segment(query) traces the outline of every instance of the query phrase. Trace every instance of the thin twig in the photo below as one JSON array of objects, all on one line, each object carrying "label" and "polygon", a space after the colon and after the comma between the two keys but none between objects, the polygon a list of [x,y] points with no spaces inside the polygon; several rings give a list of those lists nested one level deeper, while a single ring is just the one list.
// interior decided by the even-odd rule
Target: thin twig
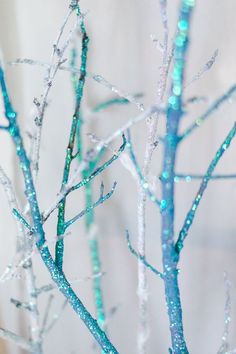
[{"label": "thin twig", "polygon": [[225,152],[229,147],[233,138],[235,137],[236,131],[236,122],[223,142],[220,147],[217,151],[207,170],[207,171],[203,178],[200,186],[195,198],[189,211],[186,217],[183,225],[180,231],[178,239],[175,245],[175,248],[178,253],[182,250],[184,243],[194,219],[198,208],[202,199],[204,193],[210,180],[213,173],[218,163],[222,157]]}]

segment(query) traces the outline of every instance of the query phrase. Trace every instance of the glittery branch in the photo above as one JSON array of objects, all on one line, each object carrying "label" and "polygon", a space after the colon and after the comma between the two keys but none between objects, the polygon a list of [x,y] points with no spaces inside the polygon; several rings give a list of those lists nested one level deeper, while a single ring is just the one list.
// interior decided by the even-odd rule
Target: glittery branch
[{"label": "glittery branch", "polygon": [[[80,28],[82,35],[82,43],[80,72],[76,92],[76,103],[75,112],[72,119],[71,127],[68,145],[67,147],[64,168],[62,181],[61,188],[61,192],[64,188],[64,187],[68,182],[70,173],[71,163],[73,159],[73,154],[76,135],[77,130],[80,123],[80,113],[81,103],[83,95],[86,75],[87,61],[88,45],[89,41],[82,17],[80,20]],[[60,203],[58,207],[58,213],[57,234],[60,239],[57,241],[55,249],[55,263],[61,270],[63,267],[64,243],[64,239],[59,237],[63,235],[66,229],[65,218],[65,213],[66,199],[64,198]],[[78,15],[80,15],[80,11],[78,6]]]},{"label": "glittery branch", "polygon": [[161,114],[165,113],[165,110],[163,108],[154,105],[145,110],[145,111],[138,116],[132,118],[121,127],[114,132],[106,138],[102,139],[100,143],[97,145],[96,150],[98,151],[103,147],[107,145],[113,141],[116,138],[124,134],[125,130],[126,131],[134,125],[151,116],[155,113],[159,113],[158,112]]},{"label": "glittery branch", "polygon": [[131,160],[132,161],[135,168],[137,174],[139,178],[140,184],[145,194],[147,194],[151,201],[155,203],[158,206],[160,206],[160,202],[156,197],[152,191],[151,191],[148,183],[144,177],[142,173],[141,169],[137,161],[133,148],[131,140],[131,138],[129,130],[128,131],[128,143],[127,145],[129,153]]},{"label": "glittery branch", "polygon": [[68,301],[74,310],[82,320],[101,347],[105,353],[117,353],[117,351],[109,340],[104,331],[102,331],[97,322],[91,315],[77,296],[66,278],[64,273],[56,266],[48,247],[42,247],[45,242],[45,233],[43,228],[41,214],[39,208],[31,170],[30,166],[30,162],[26,153],[20,131],[17,121],[17,117],[10,103],[6,87],[2,69],[0,67],[0,83],[4,100],[6,117],[9,123],[9,132],[13,140],[19,160],[24,179],[27,199],[29,204],[32,221],[35,232],[38,236],[36,243],[37,247],[39,250],[41,257],[49,272],[53,280],[57,285],[59,289]]},{"label": "glittery branch", "polygon": [[51,293],[48,298],[47,304],[46,305],[43,319],[40,332],[41,334],[41,336],[43,336],[45,332],[49,317],[50,310],[53,302],[54,297]]},{"label": "glittery branch", "polygon": [[218,163],[225,152],[229,147],[233,138],[235,137],[236,131],[236,122],[233,127],[230,131],[226,138],[216,153],[214,158],[211,162],[209,166],[205,175],[204,176],[199,189],[193,202],[190,210],[187,214],[184,224],[180,231],[178,239],[175,246],[176,251],[179,253],[183,247],[183,245],[184,241],[188,234],[190,228],[192,224],[197,210],[200,204],[201,200],[213,173]]},{"label": "glittery branch", "polygon": [[75,222],[95,208],[99,205],[103,203],[112,196],[116,187],[116,182],[115,182],[112,187],[111,191],[104,195],[104,185],[102,182],[100,190],[100,196],[98,200],[96,202],[89,206],[77,215],[68,221],[64,223],[64,231]]},{"label": "glittery branch", "polygon": [[129,233],[127,229],[126,231],[126,238],[128,247],[130,251],[144,266],[150,270],[155,274],[162,278],[163,278],[163,274],[160,272],[155,268],[147,261],[145,256],[143,256],[139,253],[133,248],[131,243]]},{"label": "glittery branch", "polygon": [[34,233],[34,231],[32,227],[30,225],[20,213],[14,208],[13,208],[12,212],[15,217],[19,220],[21,224],[29,230],[30,230],[30,232]]},{"label": "glittery branch", "polygon": [[[121,97],[119,98],[113,98],[105,101],[95,106],[92,110],[93,113],[96,113],[104,110],[114,105],[120,105],[129,104],[130,102],[127,98]],[[133,97],[136,99],[142,97],[143,97],[143,95],[139,93],[140,94],[135,94],[131,97]]]},{"label": "glittery branch", "polygon": [[[74,284],[82,282],[90,281],[96,278],[99,278],[106,274],[104,273],[100,272],[102,273],[97,273],[94,275],[89,276],[82,278],[70,279],[70,284]],[[56,284],[52,283],[43,286],[36,290],[33,295],[36,296],[38,296],[42,294],[43,293],[49,292],[54,290],[58,288],[57,287]]]},{"label": "glittery branch", "polygon": [[[147,140],[144,155],[143,166],[142,171],[139,167],[130,141],[130,156],[140,180],[137,186],[138,196],[137,212],[138,234],[138,254],[145,258],[146,246],[146,207],[147,195],[156,205],[160,206],[160,202],[151,191],[147,182],[149,176],[152,158],[155,150],[158,144],[157,130],[160,112],[156,112],[146,120],[148,132]],[[139,311],[139,320],[137,342],[138,354],[147,354],[147,343],[149,335],[148,310],[148,288],[146,271],[146,267],[140,260],[138,263],[138,287]],[[157,85],[157,97],[156,102],[157,106],[161,106],[163,104],[167,83],[170,66],[173,55],[168,53],[168,39],[169,37],[167,11],[167,0],[159,0],[161,19],[164,32],[162,48],[162,61],[159,70],[159,79]]]},{"label": "glittery branch", "polygon": [[124,134],[123,137],[123,143],[120,147],[118,151],[119,152],[114,153],[114,154],[111,159],[110,159],[100,167],[96,168],[94,172],[91,173],[88,177],[84,179],[80,182],[72,187],[71,190],[75,190],[80,188],[83,186],[84,186],[92,180],[102,172],[116,160],[118,159],[120,155],[124,150],[126,146],[126,139]]},{"label": "glittery branch", "polygon": [[[18,204],[13,186],[11,181],[1,166],[0,167],[0,183],[3,187],[4,190],[7,197],[8,203],[11,211],[14,209],[18,209]],[[17,219],[16,224],[18,234],[17,241],[17,251],[19,250],[22,245],[22,242],[24,238],[24,231],[23,231],[21,222],[18,220]]]},{"label": "glittery branch", "polygon": [[59,69],[65,61],[63,57],[73,37],[74,32],[78,29],[78,22],[75,23],[74,29],[70,31],[64,43],[59,47],[60,42],[66,26],[69,20],[75,9],[76,8],[70,8],[66,16],[60,29],[53,47],[51,55],[50,63],[47,68],[46,72],[45,83],[45,88],[41,100],[35,103],[37,111],[37,115],[35,118],[35,128],[36,130],[34,134],[33,147],[32,165],[33,175],[34,181],[36,181],[38,173],[40,153],[41,138],[42,132],[42,127],[44,119],[45,113],[48,103],[48,97],[54,82],[57,73]]},{"label": "glittery branch", "polygon": [[[175,182],[177,182],[180,180],[184,180],[187,182],[191,182],[192,180],[196,180],[203,179],[204,177],[204,175],[198,174],[176,174],[175,177]],[[220,175],[216,174],[210,177],[211,180],[215,180],[230,179],[236,179],[236,174],[224,174]]]},{"label": "glittery branch", "polygon": [[[26,282],[29,299],[28,303],[29,303],[31,307],[31,311],[29,315],[30,323],[30,328],[32,345],[38,350],[38,354],[40,354],[41,350],[41,340],[39,337],[39,316],[37,300],[32,294],[36,290],[35,278],[32,261],[29,257],[25,263],[24,269],[26,276]],[[8,201],[10,210],[15,210],[19,209],[17,200],[14,189],[10,180],[1,166],[0,168],[0,182],[2,185],[7,196]],[[28,256],[30,243],[19,218],[16,218],[16,225],[18,234],[16,252],[24,255],[25,256],[26,252]],[[13,267],[9,268],[9,266],[4,273],[0,278],[0,281],[4,281],[7,277],[11,277],[13,273]],[[15,271],[18,270],[16,266]]]},{"label": "glittery branch", "polygon": [[221,105],[229,100],[236,91],[236,85],[234,85],[230,87],[230,88],[226,93],[221,96],[207,109],[205,113],[204,113],[197,119],[195,121],[190,127],[186,129],[186,130],[179,138],[180,141],[184,139],[190,135],[195,129],[202,125],[202,123],[206,120],[221,107]]},{"label": "glittery branch", "polygon": [[228,354],[232,353],[229,349],[229,334],[231,318],[231,296],[230,292],[231,288],[231,284],[228,278],[227,273],[224,273],[225,296],[225,300],[224,317],[224,328],[221,345],[219,350],[218,350],[217,354]]},{"label": "glittery branch", "polygon": [[[101,265],[99,245],[97,235],[96,228],[94,222],[94,210],[90,209],[89,213],[86,213],[85,220],[85,224],[88,241],[90,256],[90,260],[92,268],[93,276],[92,281],[94,302],[96,311],[96,315],[98,323],[101,328],[106,331],[106,319],[102,288],[101,277],[96,275],[101,274]],[[97,166],[104,153],[105,148],[102,148],[96,157],[88,163],[88,167],[81,173],[83,180],[86,180],[94,173]],[[114,104],[121,103],[123,104],[129,102],[122,98],[117,98],[115,99],[106,101],[99,105],[93,109],[94,114],[98,111],[103,110]],[[82,124],[79,125],[77,131],[77,148],[80,153],[78,157],[79,162],[81,162],[83,158],[83,148],[82,129],[84,121],[85,120],[81,120]],[[92,180],[85,185],[85,205],[87,210],[93,203],[93,197]],[[76,64],[77,52],[75,48],[72,52],[72,57],[71,66],[75,68]],[[76,75],[72,73],[72,85],[73,83],[75,94],[77,89],[76,79]],[[123,136],[124,143],[122,149],[125,148],[125,139]]]},{"label": "glittery branch", "polygon": [[164,148],[162,174],[161,184],[162,186],[161,214],[162,224],[161,238],[162,246],[162,260],[165,277],[164,278],[166,301],[168,312],[172,344],[172,349],[175,354],[188,354],[188,350],[186,344],[183,331],[182,312],[178,282],[177,258],[174,246],[174,221],[175,217],[174,210],[174,187],[175,165],[178,141],[178,133],[179,125],[183,112],[183,105],[182,98],[184,83],[184,78],[186,63],[186,58],[189,38],[190,22],[191,15],[194,4],[194,0],[182,0],[181,3],[176,36],[174,41],[175,45],[174,52],[174,60],[171,89],[168,100],[168,105],[166,125],[166,135],[164,139]]},{"label": "glittery branch", "polygon": [[53,204],[52,206],[42,213],[42,219],[44,223],[56,208],[57,208],[59,204],[66,196],[73,191],[85,186],[89,183],[97,176],[101,173],[109,166],[115,161],[119,158],[120,154],[123,152],[126,145],[126,141],[124,135],[123,138],[123,143],[119,149],[117,153],[116,151],[113,156],[101,166],[99,167],[87,177],[78,183],[74,184],[76,179],[87,166],[89,161],[86,160],[86,162],[81,169],[81,165],[77,168],[75,172],[69,180],[67,184],[63,186],[63,190],[59,193],[56,200]]},{"label": "glittery branch", "polygon": [[[135,105],[140,111],[144,111],[144,105],[136,99],[142,96],[133,95],[124,91],[116,86],[107,81],[105,78],[100,75],[98,75],[91,73],[87,72],[87,78],[93,79],[93,80],[107,88],[111,91],[115,93],[123,99]],[[50,67],[50,64],[43,62],[27,58],[21,59],[22,58],[18,58],[14,61],[10,62],[11,65],[26,64],[31,65],[35,65],[43,67]],[[60,65],[57,70],[61,70],[70,72],[74,74],[79,74],[81,70],[75,67],[61,65],[64,63],[60,63]],[[52,68],[54,67],[53,65]]]},{"label": "glittery branch", "polygon": [[49,325],[47,326],[49,327],[44,328],[43,334],[42,334],[43,336],[47,335],[58,321],[61,316],[63,313],[68,303],[68,302],[69,301],[65,300],[62,305],[58,312],[54,314],[52,319]]}]

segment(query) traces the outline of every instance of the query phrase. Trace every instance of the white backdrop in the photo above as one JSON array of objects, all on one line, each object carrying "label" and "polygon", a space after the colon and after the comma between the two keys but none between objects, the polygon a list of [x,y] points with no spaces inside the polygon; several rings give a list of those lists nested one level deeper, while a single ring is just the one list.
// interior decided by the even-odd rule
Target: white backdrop
[{"label": "white backdrop", "polygon": [[[180,284],[183,304],[185,332],[191,354],[215,354],[219,348],[223,329],[224,299],[223,270],[227,271],[232,284],[232,317],[231,340],[232,346],[236,346],[235,332],[236,326],[236,266],[235,255],[236,243],[235,236],[236,222],[235,215],[236,181],[217,181],[211,183],[203,200],[184,250],[181,262]],[[86,0],[80,1],[84,12],[89,10],[86,21],[90,38],[89,71],[102,75],[111,82],[131,93],[142,92],[144,96],[143,100],[146,105],[153,103],[155,99],[160,61],[160,54],[151,41],[150,33],[162,38],[158,0],[152,0]],[[118,161],[103,177],[108,189],[115,179],[118,183],[118,188],[113,198],[95,212],[99,228],[103,269],[106,273],[103,280],[106,310],[118,305],[118,311],[109,322],[109,334],[121,354],[136,354],[137,312],[137,262],[128,251],[124,236],[124,229],[129,228],[134,244],[137,235],[136,204],[137,200],[135,183]],[[197,95],[208,97],[208,104],[225,91],[236,81],[235,44],[236,23],[235,19],[236,1],[198,0],[193,20],[187,77],[188,81],[197,73],[218,47],[219,53],[216,64],[200,81],[193,84],[186,92],[186,98]],[[0,43],[5,63],[19,57],[49,61],[51,47],[67,9],[69,1],[61,0],[0,0]],[[59,73],[51,95],[44,128],[39,183],[40,201],[42,208],[47,207],[55,197],[60,183],[70,118],[73,110],[73,99],[70,78],[67,73]],[[235,120],[235,101],[228,102],[180,148],[176,169],[180,172],[204,173],[211,159]],[[24,132],[32,125],[30,115],[33,97],[39,97],[43,87],[43,69],[35,67],[10,67],[5,64],[12,96]],[[92,353],[92,340],[85,327],[68,307],[65,312],[45,342],[45,354]],[[149,305],[150,335],[148,353],[162,354],[167,353],[170,342],[162,282],[148,273],[150,301]],[[87,243],[82,222],[72,228],[72,234],[66,242],[66,269],[71,279],[91,274]],[[27,335],[27,325],[21,312],[8,302],[9,297],[25,298],[20,281],[14,280],[0,286],[0,326]],[[0,190],[0,270],[2,271],[14,253],[14,230],[4,194]],[[119,126],[137,112],[134,107],[121,107],[102,114],[97,122],[90,125],[88,130],[104,136]],[[160,222],[157,209],[149,204],[148,215],[147,257],[153,264],[160,267],[161,262],[160,247]],[[179,182],[176,193],[177,201],[176,231],[180,227],[198,186],[197,182],[186,183]],[[12,177],[18,189],[20,182],[10,142],[4,133],[0,131],[0,162]],[[85,106],[90,107],[113,95],[108,90],[88,80],[86,90]],[[220,164],[216,172],[235,173],[235,141]],[[94,313],[90,282],[76,284],[76,290],[90,311]],[[144,122],[134,129],[134,145],[141,158],[146,136]],[[173,37],[179,1],[171,0],[169,6],[170,33]],[[37,255],[35,259],[39,286],[50,281]],[[186,125],[205,110],[206,104],[201,104],[192,108],[190,113],[182,124]],[[73,215],[83,207],[83,196],[79,193],[71,202],[69,214]],[[160,147],[155,154],[152,172],[158,174],[161,154]],[[1,353],[19,353],[14,345],[1,348]],[[59,307],[63,299],[55,291],[54,311]],[[47,227],[48,234],[54,236],[53,219]],[[42,300],[42,310],[46,302],[46,295]]]}]

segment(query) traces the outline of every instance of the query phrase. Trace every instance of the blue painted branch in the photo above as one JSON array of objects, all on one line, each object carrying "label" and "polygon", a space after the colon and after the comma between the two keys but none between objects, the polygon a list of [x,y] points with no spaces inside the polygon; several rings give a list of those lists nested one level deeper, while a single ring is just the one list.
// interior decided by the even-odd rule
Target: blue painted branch
[{"label": "blue painted branch", "polygon": [[175,216],[174,209],[174,188],[175,166],[176,157],[178,142],[178,133],[179,123],[182,116],[182,94],[184,78],[185,63],[187,51],[189,33],[190,19],[191,14],[194,4],[194,0],[182,0],[181,3],[177,34],[175,40],[174,62],[172,78],[172,86],[170,95],[168,101],[168,105],[166,128],[166,135],[164,141],[164,148],[163,165],[161,178],[162,186],[162,198],[161,202],[162,222],[162,257],[164,273],[165,294],[168,313],[172,344],[172,349],[175,354],[187,354],[188,352],[184,336],[182,317],[182,310],[178,283],[177,256],[174,245],[174,220]]}]

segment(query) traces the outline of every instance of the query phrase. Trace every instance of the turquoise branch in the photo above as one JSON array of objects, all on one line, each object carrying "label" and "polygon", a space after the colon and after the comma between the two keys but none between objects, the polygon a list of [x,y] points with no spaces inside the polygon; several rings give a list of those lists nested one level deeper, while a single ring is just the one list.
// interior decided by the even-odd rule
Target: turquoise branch
[{"label": "turquoise branch", "polygon": [[[97,168],[94,170],[97,164],[104,152],[104,148],[102,148],[94,159],[88,163],[88,167],[82,172],[83,181],[86,181],[85,188],[85,194],[86,216],[85,223],[87,232],[89,237],[88,241],[89,245],[91,262],[92,265],[93,275],[98,275],[101,271],[101,265],[99,253],[99,247],[97,237],[96,235],[90,235],[92,226],[94,222],[94,215],[93,206],[97,203],[93,204],[92,187],[91,183],[93,179],[113,162],[117,159],[120,154],[124,149],[126,144],[125,138],[123,135],[123,144],[117,154],[116,154],[102,166]],[[100,277],[94,277],[93,282],[93,290],[97,319],[98,323],[102,329],[105,329],[105,311],[103,301],[102,286]],[[128,100],[118,98],[104,102],[93,109],[94,113],[105,109],[115,104],[123,104],[128,103]],[[77,148],[80,153],[77,158],[81,163],[83,154],[82,143],[82,126],[83,120],[80,119],[77,129]],[[72,68],[76,67],[77,52],[75,48],[72,51],[72,55],[71,66]],[[77,93],[77,75],[72,71],[72,83],[75,93]],[[75,189],[81,187],[81,183],[73,188]],[[114,191],[114,185],[112,192]],[[102,194],[101,196],[102,200],[103,201]]]},{"label": "turquoise branch", "polygon": [[164,139],[164,150],[162,174],[161,185],[162,183],[162,198],[161,202],[162,224],[161,241],[162,239],[162,258],[164,274],[165,294],[168,313],[172,344],[172,349],[175,354],[187,354],[188,352],[184,336],[182,317],[182,311],[178,281],[177,259],[178,259],[175,249],[174,240],[174,220],[175,216],[174,209],[174,188],[175,166],[176,156],[178,141],[178,133],[179,123],[182,116],[182,97],[184,77],[184,73],[186,62],[186,57],[189,37],[190,19],[195,0],[182,0],[181,3],[177,34],[175,39],[174,62],[172,77],[172,86],[170,95],[168,100],[168,104],[166,128],[166,135]]},{"label": "turquoise branch", "polygon": [[161,278],[165,277],[164,276],[164,275],[154,267],[148,262],[145,256],[143,256],[134,249],[131,243],[129,233],[127,229],[126,231],[126,238],[128,247],[131,253],[140,261],[150,270]]},{"label": "turquoise branch", "polygon": [[86,185],[91,182],[91,181],[108,167],[115,161],[119,158],[120,154],[124,151],[126,144],[126,140],[124,134],[123,137],[123,143],[120,147],[117,153],[116,153],[107,161],[101,166],[97,168],[96,169],[93,173],[86,178],[81,181],[77,184],[73,186],[70,190],[71,191],[81,188],[81,187]]},{"label": "turquoise branch", "polygon": [[99,326],[96,320],[94,319],[74,292],[65,275],[62,271],[56,264],[47,246],[45,246],[46,239],[36,193],[33,181],[29,158],[26,153],[17,120],[17,116],[11,105],[5,83],[3,69],[0,66],[0,83],[2,91],[5,109],[5,114],[8,121],[8,131],[11,136],[14,143],[24,180],[25,188],[26,189],[25,193],[30,207],[30,211],[34,230],[36,237],[36,244],[42,259],[48,270],[53,280],[62,294],[63,294],[74,310],[82,320],[95,339],[99,344],[105,353],[118,353],[117,351],[108,338],[105,333]]},{"label": "turquoise branch", "polygon": [[[87,210],[90,210],[86,215],[85,223],[88,236],[88,240],[90,253],[90,258],[92,267],[92,271],[94,276],[93,283],[93,293],[96,311],[96,315],[98,323],[103,330],[106,330],[105,321],[106,319],[103,298],[102,286],[100,277],[97,277],[97,274],[101,273],[101,265],[97,235],[91,235],[91,231],[94,221],[94,210],[88,207],[93,204],[92,186],[92,182],[93,178],[105,169],[109,164],[109,163],[104,164],[102,167],[98,167],[94,172],[94,169],[97,165],[104,152],[104,147],[99,153],[93,160],[89,162],[88,167],[82,173],[83,180],[89,181],[85,186],[85,205]],[[77,134],[78,148],[81,152],[79,156],[80,163],[82,159],[82,141],[81,131],[82,125],[79,125]],[[114,155],[110,162],[111,163],[118,157],[121,152],[125,147],[126,142],[125,139],[123,145],[120,149],[120,152],[118,152],[118,155]]]},{"label": "turquoise branch", "polygon": [[[77,129],[80,119],[80,110],[83,94],[85,82],[87,61],[88,45],[89,39],[86,32],[83,20],[81,14],[79,6],[77,4],[77,15],[80,16],[80,27],[82,35],[82,48],[81,57],[80,74],[76,90],[76,106],[74,115],[72,121],[71,128],[67,150],[66,155],[64,169],[62,181],[61,190],[62,191],[64,187],[68,182],[69,178],[71,164],[74,157],[73,153],[75,142]],[[58,240],[56,244],[55,251],[55,261],[58,267],[62,269],[63,265],[64,245],[64,241],[63,237],[65,230],[65,217],[66,197],[60,203],[58,209],[58,215],[57,232]]]},{"label": "turquoise branch", "polygon": [[[176,174],[175,177],[175,182],[177,182],[180,180],[184,180],[187,182],[191,182],[192,180],[196,180],[203,179],[204,175],[198,174]],[[231,179],[236,179],[236,174],[216,174],[217,175],[213,175],[209,178],[212,180],[216,180]]]},{"label": "turquoise branch", "polygon": [[214,171],[218,163],[222,157],[225,152],[229,147],[233,138],[235,137],[236,131],[236,122],[233,127],[230,131],[226,138],[217,151],[207,170],[207,171],[203,178],[200,186],[195,198],[193,202],[190,210],[187,214],[184,224],[180,231],[178,239],[176,243],[175,248],[178,253],[182,250],[184,242],[188,234],[189,229],[192,225],[196,212],[202,199],[204,193],[206,189]]},{"label": "turquoise branch", "polygon": [[19,210],[13,209],[12,212],[15,217],[20,221],[23,226],[25,226],[29,231],[30,229],[30,232],[34,233],[34,231],[30,224],[26,221],[24,217],[17,211]]},{"label": "turquoise branch", "polygon": [[116,182],[115,182],[111,190],[111,191],[104,195],[104,187],[103,182],[101,185],[100,196],[98,200],[94,203],[87,206],[86,209],[85,209],[77,215],[68,221],[64,223],[64,231],[65,233],[66,229],[86,214],[88,214],[95,208],[99,205],[103,203],[112,196],[115,190],[116,186]]}]

